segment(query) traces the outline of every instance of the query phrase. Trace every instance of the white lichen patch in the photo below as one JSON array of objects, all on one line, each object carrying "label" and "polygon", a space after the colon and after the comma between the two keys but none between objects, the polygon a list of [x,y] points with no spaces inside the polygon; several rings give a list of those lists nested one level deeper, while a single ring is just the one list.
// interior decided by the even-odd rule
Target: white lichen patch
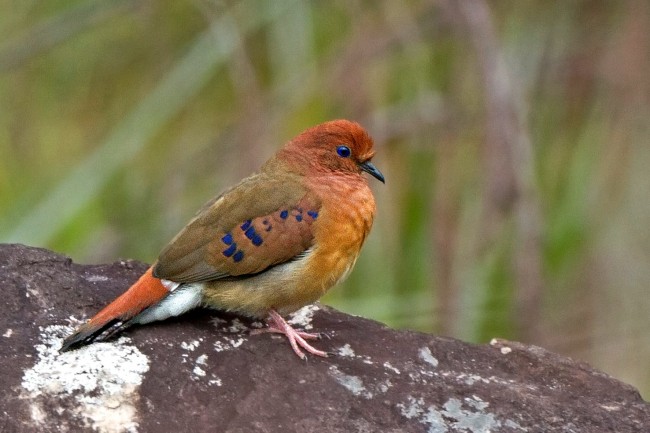
[{"label": "white lichen patch", "polygon": [[221,340],[216,341],[213,345],[216,352],[221,352],[231,350],[240,347],[243,343],[247,341],[247,339],[242,337],[238,338],[230,338],[226,337]]},{"label": "white lichen patch", "polygon": [[352,348],[347,342],[346,344],[339,348],[335,349],[335,353],[339,356],[347,358],[356,359],[360,360],[364,363],[369,365],[373,365],[374,361],[368,356],[364,355],[357,355]]},{"label": "white lichen patch", "polygon": [[239,320],[239,319],[236,318],[231,321],[231,325],[225,328],[229,333],[240,333],[247,332],[249,329],[246,325]]},{"label": "white lichen patch", "polygon": [[493,413],[488,411],[489,404],[476,396],[464,399],[467,408],[463,408],[463,402],[455,398],[448,399],[441,408],[431,405],[427,406],[423,399],[409,396],[406,402],[397,404],[397,408],[406,419],[415,419],[421,424],[427,426],[427,433],[441,433],[457,431],[473,433],[486,433],[498,431],[501,426],[506,426],[512,429],[523,431],[528,431],[512,420],[499,421]]},{"label": "white lichen patch", "polygon": [[[35,346],[38,353],[36,364],[23,373],[21,398],[25,399],[30,406],[31,421],[36,425],[49,422],[47,411],[53,410],[59,415],[67,411],[71,417],[79,419],[88,427],[100,433],[136,432],[138,427],[136,405],[138,397],[138,388],[149,368],[149,360],[136,347],[129,345],[130,339],[123,337],[114,342],[106,343],[95,343],[77,350],[60,354],[62,339],[73,331],[73,326],[52,325],[45,328],[39,328],[41,343]],[[53,409],[50,403],[66,396],[73,399],[77,403],[70,408],[70,404]],[[44,403],[47,399],[48,404],[46,411]]]},{"label": "white lichen patch", "polygon": [[6,338],[10,338],[12,336],[13,332],[14,331],[10,328],[8,328],[4,334],[2,336]]},{"label": "white lichen patch", "polygon": [[213,344],[215,352],[220,352],[232,349],[232,346],[221,341],[217,341]]},{"label": "white lichen patch", "polygon": [[[495,376],[484,377],[476,374],[459,373],[455,371],[440,371],[439,373],[435,373],[436,376],[452,378],[458,382],[471,386],[478,382],[489,384],[496,384],[509,387],[516,383],[516,381],[511,379],[506,380]],[[531,385],[527,385],[528,388],[535,391],[537,388]]]},{"label": "white lichen patch", "polygon": [[452,424],[456,430],[464,429],[474,433],[488,433],[495,430],[501,426],[501,422],[497,421],[494,414],[485,412],[487,407],[487,403],[479,405],[479,407],[472,403],[472,399],[465,399],[469,406],[478,410],[474,411],[469,409],[463,409],[461,400],[451,398],[444,405],[444,410],[441,414],[456,421]]},{"label": "white lichen patch", "polygon": [[208,354],[202,354],[196,358],[191,378],[195,381],[201,381],[208,384],[210,386],[222,386],[222,381],[212,373],[208,373],[205,369],[208,365]]},{"label": "white lichen patch", "polygon": [[406,403],[400,403],[396,405],[402,415],[403,416],[408,419],[417,419],[422,424],[428,427],[427,433],[444,433],[449,431],[447,427],[444,419],[439,411],[432,406],[426,407],[423,399],[421,398],[416,399],[413,397],[409,396]]},{"label": "white lichen patch", "polygon": [[26,298],[29,298],[33,296],[38,299],[42,299],[42,296],[41,296],[39,291],[31,286],[31,284],[27,283],[26,286],[26,290],[25,294]]},{"label": "white lichen patch", "polygon": [[377,387],[377,388],[381,393],[385,393],[393,386],[392,382],[388,379],[386,379],[378,384]]},{"label": "white lichen patch", "polygon": [[109,280],[109,278],[107,276],[103,275],[90,275],[85,277],[85,279],[89,282],[104,282]]},{"label": "white lichen patch", "polygon": [[214,386],[222,386],[222,382],[221,379],[215,377],[214,379],[210,379],[208,382],[209,385]]},{"label": "white lichen patch", "polygon": [[[211,321],[214,326],[220,331],[232,334],[248,335],[251,328],[236,318],[230,321],[215,317]],[[246,337],[240,336],[236,338],[231,338],[224,335],[221,340],[214,342],[214,350],[217,352],[221,352],[233,349],[241,346],[244,342],[248,341]],[[258,328],[264,326],[258,322],[252,324],[252,328]]]},{"label": "white lichen patch", "polygon": [[[182,356],[181,363],[191,365],[190,378],[194,381],[200,381],[211,386],[214,385],[221,386],[221,380],[212,373],[207,373],[206,368],[208,365],[208,354],[204,353],[195,358],[193,365],[191,360],[192,356],[188,353],[183,353]],[[180,346],[189,352],[195,351],[203,341],[203,338],[189,343],[183,342]]]},{"label": "white lichen patch", "polygon": [[187,351],[193,351],[197,348],[198,348],[202,340],[200,339],[192,341],[188,342],[184,342],[186,341],[181,342],[181,348]]},{"label": "white lichen patch", "polygon": [[218,329],[222,329],[227,322],[228,324],[228,321],[220,318],[218,317],[214,317],[210,319],[210,321],[213,326]]},{"label": "white lichen patch", "polygon": [[378,380],[370,378],[371,383],[366,384],[360,377],[347,374],[341,371],[335,366],[331,366],[329,369],[330,375],[341,385],[353,394],[353,395],[362,397],[366,399],[370,399],[377,395],[386,393],[394,386],[390,379]]},{"label": "white lichen patch", "polygon": [[516,422],[512,420],[508,419],[503,424],[504,426],[509,428],[526,432],[529,430]]},{"label": "white lichen patch", "polygon": [[364,385],[362,380],[357,376],[349,375],[342,372],[335,366],[331,366],[329,369],[331,375],[338,383],[351,392],[354,396],[360,396],[367,399],[371,399],[373,397],[373,393],[368,390]]},{"label": "white lichen patch", "polygon": [[485,409],[490,405],[478,396],[474,395],[473,394],[471,398],[465,398],[465,402],[470,406],[481,411]]},{"label": "white lichen patch", "polygon": [[207,362],[208,356],[205,354],[201,354],[203,355],[198,356],[195,361],[195,365],[192,371],[192,380],[198,380],[206,376],[206,371],[200,366],[207,366]]},{"label": "white lichen patch", "polygon": [[481,376],[474,374],[467,374],[461,373],[455,376],[458,381],[461,381],[470,386],[478,382],[486,383],[486,384],[490,383],[490,380]]},{"label": "white lichen patch", "polygon": [[[211,322],[219,331],[231,333],[242,333],[247,332],[251,329],[239,319],[235,318],[229,321],[218,317],[211,318]],[[251,323],[251,328],[258,328],[264,325],[258,322]]]},{"label": "white lichen patch", "polygon": [[336,352],[339,356],[344,357],[349,357],[353,358],[356,356],[354,351],[350,345],[346,343],[345,345],[337,349],[336,348]]},{"label": "white lichen patch", "polygon": [[422,398],[417,399],[411,396],[407,396],[407,403],[399,403],[396,405],[402,415],[408,419],[412,419],[422,414],[423,410],[424,402]]},{"label": "white lichen patch", "polygon": [[433,355],[429,347],[424,347],[419,349],[418,355],[420,359],[429,364],[435,368],[438,367],[438,361]]},{"label": "white lichen patch", "polygon": [[401,374],[401,371],[393,366],[387,361],[383,363],[383,367],[397,374]]},{"label": "white lichen patch", "polygon": [[413,383],[417,383],[427,385],[432,378],[439,375],[438,373],[426,370],[420,370],[418,371],[412,371],[408,373],[409,378]]},{"label": "white lichen patch", "polygon": [[[208,355],[204,353],[200,355],[195,359],[194,364],[191,368],[190,375],[191,379],[195,381],[202,380],[208,375],[202,366],[207,366]],[[181,364],[191,364],[191,356],[190,352],[193,352],[198,349],[203,341],[204,339],[200,338],[189,342],[181,341],[181,348],[188,352],[186,353],[182,353]]]},{"label": "white lichen patch", "polygon": [[494,338],[490,341],[490,345],[495,347],[499,347],[501,354],[506,355],[512,352],[512,348],[505,345],[506,341],[500,339]]},{"label": "white lichen patch", "polygon": [[239,338],[237,339],[231,339],[229,340],[232,347],[235,348],[236,348],[242,345],[246,340],[243,338]]},{"label": "white lichen patch", "polygon": [[309,330],[313,328],[312,323],[313,316],[315,312],[321,309],[316,305],[312,304],[304,307],[291,314],[288,323],[299,327],[305,330]]}]

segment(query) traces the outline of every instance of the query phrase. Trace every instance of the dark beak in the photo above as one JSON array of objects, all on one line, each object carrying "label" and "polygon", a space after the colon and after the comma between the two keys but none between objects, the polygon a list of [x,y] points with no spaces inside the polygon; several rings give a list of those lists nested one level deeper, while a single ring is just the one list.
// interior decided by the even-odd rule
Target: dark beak
[{"label": "dark beak", "polygon": [[383,175],[370,161],[366,161],[366,162],[359,164],[360,168],[364,171],[368,173],[383,183],[385,183],[385,180]]}]

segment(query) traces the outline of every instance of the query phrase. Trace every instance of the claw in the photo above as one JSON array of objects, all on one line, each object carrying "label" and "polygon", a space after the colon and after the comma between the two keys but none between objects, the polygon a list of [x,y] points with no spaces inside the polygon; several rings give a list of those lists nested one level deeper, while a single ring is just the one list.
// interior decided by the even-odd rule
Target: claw
[{"label": "claw", "polygon": [[324,357],[328,357],[328,353],[317,349],[310,345],[306,340],[315,340],[320,338],[321,334],[317,333],[310,333],[302,331],[298,331],[291,327],[275,310],[271,310],[269,314],[269,323],[267,328],[261,329],[256,329],[250,332],[254,335],[268,332],[273,333],[279,333],[286,336],[294,352],[300,359],[307,359],[303,350],[314,355]]}]

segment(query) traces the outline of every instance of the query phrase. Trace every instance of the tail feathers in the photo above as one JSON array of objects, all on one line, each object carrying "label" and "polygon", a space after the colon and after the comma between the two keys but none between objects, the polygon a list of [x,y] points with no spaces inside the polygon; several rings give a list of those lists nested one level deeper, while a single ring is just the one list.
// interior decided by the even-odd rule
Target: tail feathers
[{"label": "tail feathers", "polygon": [[160,279],[153,277],[151,267],[128,290],[103,309],[85,324],[81,326],[72,334],[64,340],[60,351],[63,352],[87,345],[95,341],[100,341],[106,339],[129,326],[128,321],[148,307],[158,303],[169,294],[169,290],[163,285]]}]

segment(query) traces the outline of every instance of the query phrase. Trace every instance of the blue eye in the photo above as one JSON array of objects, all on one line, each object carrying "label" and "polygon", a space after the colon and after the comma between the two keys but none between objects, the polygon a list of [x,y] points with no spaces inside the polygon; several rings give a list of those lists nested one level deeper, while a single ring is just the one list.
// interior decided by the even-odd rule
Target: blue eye
[{"label": "blue eye", "polygon": [[350,148],[344,145],[342,145],[337,147],[337,154],[341,157],[346,158],[350,157],[351,153],[351,152]]}]

